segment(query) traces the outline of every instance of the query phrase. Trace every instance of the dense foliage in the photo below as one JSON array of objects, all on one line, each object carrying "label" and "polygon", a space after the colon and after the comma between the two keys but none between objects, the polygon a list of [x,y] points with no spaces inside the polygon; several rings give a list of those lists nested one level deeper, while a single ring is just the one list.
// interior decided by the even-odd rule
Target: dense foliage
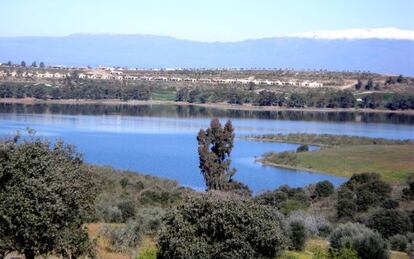
[{"label": "dense foliage", "polygon": [[198,197],[192,197],[176,208],[168,213],[165,219],[165,226],[159,238],[160,258],[276,258],[287,246],[286,232],[281,227],[281,215],[274,209],[268,207],[257,205],[249,201],[241,200],[237,198],[220,194],[209,193]]},{"label": "dense foliage", "polygon": [[114,82],[113,83],[103,82],[86,81],[81,83],[73,83],[68,79],[68,83],[61,86],[56,86],[41,84],[26,84],[28,85],[9,83],[4,83],[0,84],[0,98],[16,98],[33,97],[39,99],[92,99],[96,100],[103,99],[140,100],[149,100],[151,97],[152,88],[148,86],[133,84],[125,84]]},{"label": "dense foliage", "polygon": [[72,147],[59,141],[52,145],[48,142],[32,136],[25,140],[21,140],[17,135],[14,139],[0,142],[0,255],[13,251],[21,252],[28,258],[33,258],[37,255],[52,253],[59,255],[76,257],[83,254],[92,252],[91,245],[83,226],[93,213],[93,207],[96,191],[89,172],[82,170],[82,158]]},{"label": "dense foliage", "polygon": [[233,142],[235,136],[233,126],[229,120],[223,127],[218,119],[216,118],[211,121],[210,126],[207,130],[201,129],[198,134],[197,139],[198,143],[199,165],[206,184],[207,190],[225,190],[230,182],[231,182],[236,170],[230,167],[231,161],[229,157],[233,148]]},{"label": "dense foliage", "polygon": [[271,191],[267,191],[256,196],[255,198],[256,202],[263,205],[267,205],[278,209],[285,214],[287,214],[292,211],[306,208],[309,206],[310,198],[307,194],[303,188],[292,188],[286,185],[284,185],[275,190]]},{"label": "dense foliage", "polygon": [[340,224],[331,234],[329,239],[332,247],[336,249],[351,247],[357,251],[358,255],[361,259],[370,259],[374,258],[379,259],[386,259],[389,257],[387,249],[387,244],[378,233],[371,230],[363,225],[355,223],[348,223],[346,224]]},{"label": "dense foliage", "polygon": [[338,192],[338,202],[337,204],[338,218],[353,218],[356,212],[365,211],[372,207],[375,207],[381,204],[390,196],[391,190],[391,186],[388,184],[380,180],[380,176],[375,173],[354,174],[345,184],[343,184]]}]

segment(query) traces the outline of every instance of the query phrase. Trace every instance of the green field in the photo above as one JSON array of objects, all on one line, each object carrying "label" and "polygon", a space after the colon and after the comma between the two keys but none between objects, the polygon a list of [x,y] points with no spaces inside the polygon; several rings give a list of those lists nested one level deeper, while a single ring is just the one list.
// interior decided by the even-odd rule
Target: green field
[{"label": "green field", "polygon": [[414,144],[407,144],[405,145],[365,145],[337,146],[309,152],[295,153],[290,157],[286,163],[281,163],[277,153],[272,153],[265,155],[263,162],[270,164],[277,164],[283,166],[287,166],[321,172],[339,176],[349,177],[356,173],[371,172],[376,172],[380,174],[384,180],[391,182],[401,182],[405,181],[408,175],[414,173]]},{"label": "green field", "polygon": [[175,88],[155,88],[152,94],[152,98],[153,100],[166,101],[175,101],[176,96],[176,92]]}]

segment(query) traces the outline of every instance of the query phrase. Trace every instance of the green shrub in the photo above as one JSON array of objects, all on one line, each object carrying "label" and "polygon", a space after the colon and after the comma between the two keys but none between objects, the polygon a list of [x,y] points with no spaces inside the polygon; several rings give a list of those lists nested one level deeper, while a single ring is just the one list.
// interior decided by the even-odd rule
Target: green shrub
[{"label": "green shrub", "polygon": [[337,207],[337,217],[341,219],[341,218],[345,218],[352,219],[357,211],[357,206],[355,203],[355,196],[353,192],[348,188],[344,187],[341,187],[338,192],[338,199],[336,209]]},{"label": "green shrub", "polygon": [[123,189],[124,187],[124,190],[129,183],[129,179],[125,177],[121,179],[120,182],[120,183]]},{"label": "green shrub", "polygon": [[389,239],[389,242],[392,250],[401,251],[406,251],[408,243],[408,241],[407,237],[403,235],[398,234],[393,236],[392,235]]},{"label": "green shrub", "polygon": [[286,232],[282,229],[281,216],[276,210],[266,206],[261,206],[245,200],[241,200],[232,195],[220,193],[208,193],[208,194],[187,198],[184,203],[167,213],[164,222],[165,226],[162,230],[159,239],[159,258],[273,258],[281,254],[287,245]]},{"label": "green shrub", "polygon": [[357,251],[358,255],[361,259],[370,259],[374,258],[379,259],[385,259],[389,257],[386,242],[382,238],[379,233],[375,232],[368,228],[363,225],[356,223],[349,223],[345,224],[340,224],[331,234],[329,238],[332,247],[338,250],[342,248],[347,248],[351,247]]},{"label": "green shrub", "polygon": [[124,226],[115,226],[105,227],[101,232],[108,238],[109,242],[109,249],[114,252],[122,252],[124,253],[129,251],[129,249],[137,246],[141,240],[141,230],[140,225],[136,222],[130,221]]},{"label": "green shrub", "polygon": [[368,227],[376,230],[381,233],[383,237],[387,238],[397,234],[404,234],[410,232],[412,228],[412,224],[410,219],[406,212],[395,210],[381,209],[373,214],[368,221]]},{"label": "green shrub", "polygon": [[358,255],[357,251],[350,247],[343,247],[338,250],[332,249],[330,251],[329,258],[332,259],[360,259],[360,257]]},{"label": "green shrub", "polygon": [[136,259],[156,259],[158,251],[156,247],[149,247],[143,250],[140,250]]},{"label": "green shrub", "polygon": [[260,204],[273,206],[281,210],[285,215],[292,211],[307,208],[309,205],[309,197],[305,192],[303,188],[292,188],[286,185],[284,185],[273,191],[268,191],[256,196],[255,201]]},{"label": "green shrub", "polygon": [[335,189],[332,183],[326,180],[325,181],[321,181],[316,184],[315,187],[315,196],[318,197],[327,197],[333,194]]},{"label": "green shrub", "polygon": [[125,200],[120,202],[117,207],[118,207],[121,212],[123,222],[125,222],[129,219],[135,216],[135,204],[134,202],[129,200]]},{"label": "green shrub", "polygon": [[296,220],[289,223],[289,236],[291,244],[291,248],[295,250],[299,250],[299,251],[303,250],[307,239],[308,235],[304,222],[299,220]]},{"label": "green shrub", "polygon": [[96,205],[96,214],[98,219],[103,220],[106,222],[117,223],[121,222],[123,221],[122,214],[121,210],[116,206],[109,205],[104,203],[101,203]]},{"label": "green shrub", "polygon": [[165,210],[160,207],[153,207],[149,208],[144,208],[139,210],[136,216],[137,220],[140,224],[143,232],[149,234],[153,234],[160,230],[160,229],[162,225],[162,219],[165,214]]}]

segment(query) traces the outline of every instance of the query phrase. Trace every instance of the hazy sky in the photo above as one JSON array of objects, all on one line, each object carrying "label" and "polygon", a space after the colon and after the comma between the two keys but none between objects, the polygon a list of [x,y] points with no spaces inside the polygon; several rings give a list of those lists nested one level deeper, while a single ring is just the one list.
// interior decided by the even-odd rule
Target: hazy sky
[{"label": "hazy sky", "polygon": [[335,29],[392,27],[414,30],[414,0],[272,0],[163,0],[35,0],[1,0],[0,7],[0,36],[63,36],[75,33],[107,33],[168,35],[180,38],[207,41],[233,41],[252,38],[279,36],[295,33],[319,30]]}]

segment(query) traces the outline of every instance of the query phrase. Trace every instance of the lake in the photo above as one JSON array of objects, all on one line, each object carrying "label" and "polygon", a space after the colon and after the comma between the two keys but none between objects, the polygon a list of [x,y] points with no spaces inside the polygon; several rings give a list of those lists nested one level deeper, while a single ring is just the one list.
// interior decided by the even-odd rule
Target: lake
[{"label": "lake", "polygon": [[[59,138],[77,146],[79,152],[83,153],[86,162],[135,171],[176,180],[181,184],[199,190],[205,189],[203,179],[198,168],[198,160],[196,135],[200,128],[206,128],[212,117],[219,117],[223,123],[230,118],[235,128],[236,137],[254,134],[285,133],[319,133],[340,134],[387,138],[392,139],[414,139],[414,116],[401,114],[329,112],[304,112],[282,111],[273,112],[251,111],[223,110],[189,106],[159,105],[138,106],[118,105],[77,105],[43,104],[30,105],[14,104],[0,104],[0,136],[5,137],[29,127],[36,130],[38,136],[54,139]],[[275,151],[295,150],[298,146],[294,144],[255,142],[237,139],[231,156],[232,164],[237,170],[235,178],[249,186],[255,193],[276,188],[281,185],[302,186],[322,180],[328,180],[337,185],[345,181],[344,178],[296,170],[268,167],[255,162],[255,157],[260,156],[266,152]]]}]

